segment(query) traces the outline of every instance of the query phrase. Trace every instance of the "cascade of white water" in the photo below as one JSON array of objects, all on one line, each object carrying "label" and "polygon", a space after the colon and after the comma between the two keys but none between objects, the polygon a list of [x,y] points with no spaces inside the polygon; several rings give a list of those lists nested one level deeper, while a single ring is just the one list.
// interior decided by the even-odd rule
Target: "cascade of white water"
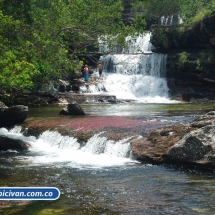
[{"label": "cascade of white water", "polygon": [[161,25],[173,25],[177,24],[176,25],[184,23],[183,22],[183,21],[180,15],[176,16],[170,15],[172,16],[161,16],[161,17],[158,23]]},{"label": "cascade of white water", "polygon": [[115,47],[111,49],[109,48],[107,44],[105,44],[100,38],[99,41],[99,51],[105,53],[110,53],[112,52],[117,53],[132,54],[143,53],[149,51],[150,51],[154,48],[152,44],[150,42],[149,44],[150,37],[150,33],[145,33],[147,34],[136,36],[127,36],[126,39],[126,47],[122,49],[123,48],[119,48]]},{"label": "cascade of white water", "polygon": [[8,136],[10,138],[23,140],[31,145],[29,149],[29,153],[24,156],[23,160],[28,160],[29,165],[43,165],[44,163],[48,164],[49,163],[53,165],[61,166],[61,164],[71,166],[82,166],[82,167],[86,165],[94,167],[111,166],[118,165],[122,165],[128,162],[135,162],[130,159],[130,153],[131,149],[130,146],[129,139],[126,139],[114,142],[109,140],[105,137],[100,134],[96,134],[87,141],[85,145],[78,143],[77,139],[73,137],[69,136],[63,136],[59,133],[55,131],[46,131],[41,134],[38,138],[32,137],[34,136],[28,137],[24,136],[21,131],[21,127],[15,127],[14,129],[8,130],[4,128],[0,128],[0,135]]},{"label": "cascade of white water", "polygon": [[106,72],[111,73],[123,74],[132,75],[141,74],[145,76],[149,75],[152,76],[161,77],[165,77],[166,67],[166,61],[167,55],[154,53],[155,54],[145,55],[128,55],[124,54],[106,55],[108,56],[102,58],[103,63],[106,70]]},{"label": "cascade of white water", "polygon": [[126,37],[126,43],[128,46],[128,47],[123,49],[122,53],[133,54],[143,53],[146,52],[150,51],[154,48],[152,44],[148,41],[150,41],[150,33],[147,33],[143,35],[139,35],[138,37],[134,37],[130,36]]},{"label": "cascade of white water", "polygon": [[86,152],[90,152],[94,154],[99,154],[103,153],[112,157],[130,157],[130,151],[131,149],[130,144],[126,143],[129,141],[129,138],[121,140],[115,143],[107,138],[105,137],[100,137],[100,134],[97,134],[90,138],[87,143],[82,149],[82,151]]},{"label": "cascade of white water", "polygon": [[[150,33],[146,33],[145,35],[140,35],[137,37],[132,37],[130,36],[126,38],[127,43],[128,47],[121,50],[120,53],[101,56],[100,60],[104,66],[103,78],[95,85],[84,86],[80,88],[80,91],[86,93],[94,93],[98,94],[103,93],[115,95],[117,99],[130,99],[135,100],[139,102],[162,103],[170,103],[174,102],[169,99],[169,89],[165,78],[166,74],[166,63],[167,55],[163,54],[153,53],[152,51],[154,48],[150,41]],[[100,41],[101,47],[100,51],[108,52],[109,50],[105,44]],[[98,72],[93,75],[98,77]]]},{"label": "cascade of white water", "polygon": [[[105,70],[103,76],[103,80],[101,80],[99,85],[92,87],[92,86],[88,88],[88,92],[95,93],[99,93],[104,92],[115,95],[119,99],[133,99],[142,102],[171,102],[168,98],[168,92],[169,90],[165,79],[166,69],[166,63],[167,55],[163,54],[153,53],[152,51],[154,47],[150,42],[150,33],[146,33],[145,35],[140,35],[135,38],[130,36],[126,38],[127,43],[128,47],[122,50],[121,49],[121,53],[115,54],[109,54],[100,58],[104,66]],[[108,48],[103,44],[101,48],[107,52]],[[105,89],[104,91],[101,89]]]}]

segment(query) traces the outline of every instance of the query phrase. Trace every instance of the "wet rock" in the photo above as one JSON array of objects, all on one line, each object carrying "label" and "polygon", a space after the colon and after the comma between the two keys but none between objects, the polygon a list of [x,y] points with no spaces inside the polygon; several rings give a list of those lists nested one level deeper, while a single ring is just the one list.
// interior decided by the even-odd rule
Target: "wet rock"
[{"label": "wet rock", "polygon": [[69,81],[59,79],[59,84],[58,91],[61,92],[68,92],[72,89],[71,88]]},{"label": "wet rock", "polygon": [[68,104],[67,107],[65,107],[61,110],[59,114],[62,115],[85,115],[85,114],[81,107],[79,107],[81,106],[75,103],[71,104]]},{"label": "wet rock", "polygon": [[0,150],[6,151],[7,150],[25,150],[29,148],[30,146],[29,144],[21,140],[13,139],[9,138],[5,136],[0,136]]},{"label": "wet rock", "polygon": [[23,105],[15,105],[17,106],[5,107],[0,108],[0,127],[6,127],[15,125],[19,123],[22,123],[27,117],[28,111],[28,107]]},{"label": "wet rock", "polygon": [[116,100],[116,96],[112,95],[104,94],[89,94],[91,93],[85,94],[67,93],[59,93],[59,100],[67,101],[65,102],[71,104],[76,102],[76,103],[80,104],[92,102],[93,103],[100,101],[101,102],[108,102],[108,100]]},{"label": "wet rock", "polygon": [[54,82],[53,84],[50,80],[49,82],[43,84],[41,88],[38,93],[38,94],[42,96],[47,95],[56,96],[57,94],[57,90],[54,85]]}]

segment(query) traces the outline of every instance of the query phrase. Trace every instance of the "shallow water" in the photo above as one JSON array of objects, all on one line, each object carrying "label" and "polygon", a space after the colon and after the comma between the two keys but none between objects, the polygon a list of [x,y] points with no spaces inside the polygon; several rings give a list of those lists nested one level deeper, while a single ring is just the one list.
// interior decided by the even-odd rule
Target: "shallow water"
[{"label": "shallow water", "polygon": [[[84,111],[87,115],[98,116],[148,116],[153,115],[151,116],[164,115],[170,115],[174,116],[175,115],[179,116],[188,115],[199,115],[200,113],[204,113],[215,109],[215,104],[197,104],[181,103],[165,104],[161,104],[145,103],[147,104],[139,103],[123,103],[117,104],[111,105],[113,104],[107,104],[98,103],[94,104],[84,104],[80,105]],[[60,105],[56,107],[51,107],[29,108],[29,117],[38,117],[57,116],[62,108]]]},{"label": "shallow water", "polygon": [[[151,214],[215,214],[215,188],[214,173],[203,172],[189,168],[159,165],[160,166],[141,163],[132,163],[120,166],[116,166],[101,168],[79,168],[63,167],[63,165],[54,164],[52,165],[30,166],[15,161],[16,165],[13,165],[1,162],[1,186],[25,186],[30,183],[32,187],[41,185],[46,186],[54,186],[59,188],[61,192],[61,197],[55,201],[33,201],[29,205],[0,210],[1,214],[36,214],[40,215],[55,214]],[[15,160],[11,157],[10,162]]]},{"label": "shallow water", "polygon": [[[124,158],[115,156],[111,157],[104,157],[110,155],[104,153],[96,154],[89,150],[72,152],[68,145],[55,149],[58,140],[62,136],[56,135],[53,140],[45,138],[31,139],[32,143],[38,149],[21,152],[12,151],[1,153],[0,162],[0,186],[46,186],[57,187],[61,191],[61,195],[59,199],[54,201],[34,201],[26,203],[22,202],[13,202],[12,207],[1,207],[0,214],[9,215],[26,215],[81,214],[135,214],[148,214],[215,214],[215,170],[205,171],[191,167],[163,165],[158,165],[137,162],[128,157]],[[103,105],[100,104],[96,105],[82,105],[83,109],[90,117],[97,116],[119,116],[124,117],[131,116],[136,119],[141,120],[158,120],[170,124],[185,121],[190,121],[200,114],[214,109],[214,105],[167,104],[137,104]],[[56,121],[59,117],[58,114],[61,107],[51,107],[47,108],[32,108],[29,112],[29,120],[35,120],[41,117],[45,119],[56,116]],[[84,121],[86,116],[76,118]],[[95,142],[99,139],[96,135]],[[16,135],[22,135],[18,131]],[[71,143],[70,139],[66,142]],[[78,154],[79,158],[74,156]]]}]

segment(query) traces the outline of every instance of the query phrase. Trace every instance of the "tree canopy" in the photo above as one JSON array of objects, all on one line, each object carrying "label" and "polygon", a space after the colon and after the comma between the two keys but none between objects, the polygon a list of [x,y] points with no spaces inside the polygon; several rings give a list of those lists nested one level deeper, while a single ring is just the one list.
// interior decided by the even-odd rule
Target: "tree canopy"
[{"label": "tree canopy", "polygon": [[191,21],[191,22],[198,16],[202,16],[199,14],[211,15],[215,10],[215,1],[213,0],[137,0],[132,3],[133,7],[133,11],[140,12],[144,16],[148,18],[153,18],[157,19],[161,17],[161,16],[180,15],[183,19],[185,21]]},{"label": "tree canopy", "polygon": [[[180,14],[186,20],[196,17],[201,11],[205,14],[213,13],[215,6],[214,0],[112,0],[9,0],[0,0],[0,84],[3,90],[7,91],[12,89],[27,90],[38,89],[42,84],[48,80],[54,80],[58,78],[64,77],[76,70],[80,66],[77,56],[86,51],[86,47],[90,45],[97,45],[98,36],[104,40],[111,41],[109,44],[117,45],[117,43],[122,46],[125,44],[125,36],[137,33],[142,33],[146,25],[145,19],[157,18],[164,15],[169,15]],[[130,10],[132,6],[135,15],[132,22],[125,23],[125,13]]]},{"label": "tree canopy", "polygon": [[[41,83],[51,79],[56,79],[74,71],[79,64],[77,60],[78,54],[85,52],[87,45],[97,44],[97,38],[106,35],[122,38],[121,35],[125,35],[134,31],[134,27],[125,25],[122,14],[123,8],[122,0],[9,0],[0,0],[0,52],[1,56],[0,63],[0,83],[3,89],[27,89],[39,87]],[[108,37],[103,38],[108,39]]]}]

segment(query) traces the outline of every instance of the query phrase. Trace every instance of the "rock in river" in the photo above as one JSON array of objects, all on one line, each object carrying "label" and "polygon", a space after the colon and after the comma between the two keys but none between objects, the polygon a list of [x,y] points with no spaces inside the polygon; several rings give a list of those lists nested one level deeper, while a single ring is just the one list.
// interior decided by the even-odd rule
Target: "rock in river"
[{"label": "rock in river", "polygon": [[17,139],[12,139],[5,136],[0,136],[0,150],[5,150],[3,151],[10,150],[25,150],[29,148],[30,146],[29,144],[21,140]]},{"label": "rock in river", "polygon": [[62,115],[85,115],[84,111],[82,109],[78,104],[74,103],[70,104],[68,104],[67,107],[65,107],[61,110],[59,114]]},{"label": "rock in river", "polygon": [[199,164],[204,164],[211,165],[215,166],[215,126],[213,125],[207,125],[209,126],[204,126],[204,127],[191,132],[187,134],[179,141],[172,147],[170,149],[167,153],[166,155],[169,159],[178,161],[182,161]]},{"label": "rock in river", "polygon": [[181,123],[170,126],[165,127],[156,129],[147,136],[147,137],[131,142],[132,147],[132,151],[136,159],[140,160],[149,161],[153,161],[161,163],[166,162],[173,163],[183,163],[207,166],[211,167],[215,167],[215,110],[208,113],[199,117],[192,122],[188,123]]},{"label": "rock in river", "polygon": [[17,124],[23,122],[27,118],[28,108],[27,106],[21,105],[17,105],[9,107],[6,106],[2,103],[1,102],[0,109],[0,127],[9,127]]}]

